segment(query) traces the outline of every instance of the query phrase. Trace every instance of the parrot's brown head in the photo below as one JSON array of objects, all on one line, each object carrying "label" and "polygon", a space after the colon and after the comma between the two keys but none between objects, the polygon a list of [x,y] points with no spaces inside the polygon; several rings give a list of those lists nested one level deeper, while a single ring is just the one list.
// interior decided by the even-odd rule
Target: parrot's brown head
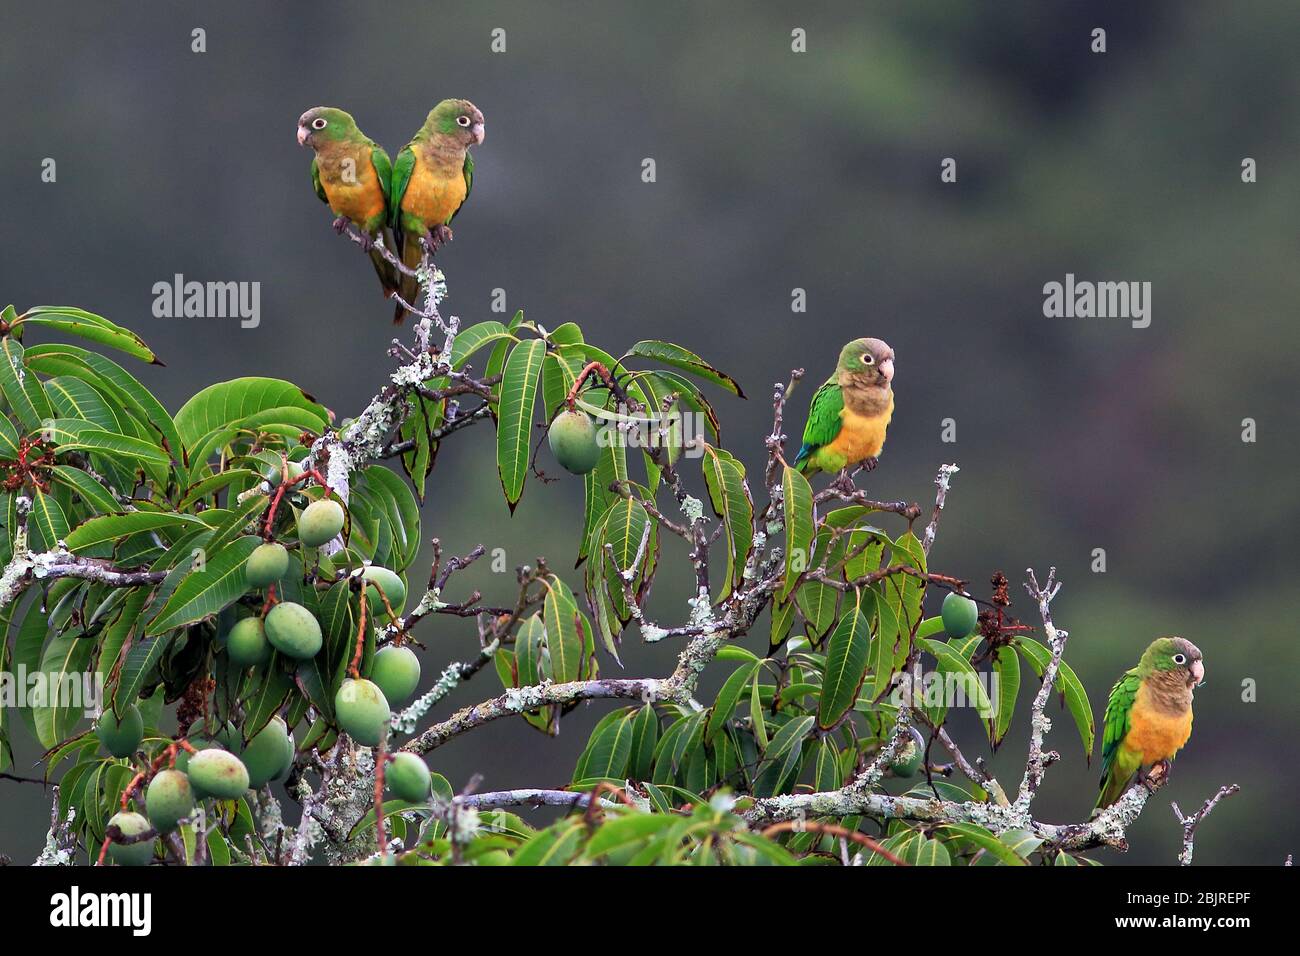
[{"label": "parrot's brown head", "polygon": [[1156,639],[1144,653],[1139,667],[1144,673],[1157,672],[1168,674],[1175,674],[1184,680],[1189,689],[1204,682],[1205,672],[1202,654],[1198,647],[1184,638],[1174,636]]},{"label": "parrot's brown head", "polygon": [[861,338],[848,343],[841,351],[838,366],[839,373],[849,373],[857,385],[862,386],[888,388],[894,376],[894,366],[895,354],[892,348],[882,340],[874,338]]},{"label": "parrot's brown head", "polygon": [[485,136],[485,123],[483,114],[474,104],[464,99],[446,99],[437,104],[429,113],[424,126],[431,132],[452,138],[465,148],[483,143]]},{"label": "parrot's brown head", "polygon": [[297,134],[298,145],[318,149],[327,142],[339,140],[349,137],[357,132],[357,126],[353,117],[345,111],[331,107],[315,107],[305,112],[298,121]]}]

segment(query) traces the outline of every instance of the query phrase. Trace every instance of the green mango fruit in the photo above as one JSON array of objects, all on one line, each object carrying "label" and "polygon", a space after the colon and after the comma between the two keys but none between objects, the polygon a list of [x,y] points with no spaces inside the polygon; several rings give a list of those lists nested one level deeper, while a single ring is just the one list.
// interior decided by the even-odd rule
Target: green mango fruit
[{"label": "green mango fruit", "polygon": [[555,418],[548,431],[548,444],[557,461],[568,471],[575,474],[587,474],[596,466],[600,453],[595,425],[586,413],[578,410],[566,410]]},{"label": "green mango fruit", "polygon": [[141,712],[132,703],[115,715],[112,709],[105,710],[98,720],[95,729],[95,734],[106,751],[114,757],[123,758],[131,756],[139,746],[143,738],[144,727]]},{"label": "green mango fruit", "polygon": [[272,646],[289,657],[300,660],[310,659],[318,653],[324,641],[319,623],[306,607],[292,602],[282,602],[275,605],[266,616],[264,625],[266,637]]}]

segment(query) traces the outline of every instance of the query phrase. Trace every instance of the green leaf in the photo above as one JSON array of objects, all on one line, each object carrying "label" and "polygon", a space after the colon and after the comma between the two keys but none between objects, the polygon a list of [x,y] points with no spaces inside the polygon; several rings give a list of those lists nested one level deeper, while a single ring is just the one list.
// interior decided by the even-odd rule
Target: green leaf
[{"label": "green leaf", "polygon": [[938,829],[943,835],[951,837],[962,843],[987,852],[1001,862],[1008,865],[1019,866],[1027,865],[1027,861],[986,829],[977,825],[964,823],[942,824]]},{"label": "green leaf", "polygon": [[1020,684],[1020,674],[1019,657],[1013,647],[1003,647],[998,649],[996,657],[993,662],[993,672],[997,677],[997,687],[996,712],[992,727],[991,740],[995,750],[1005,737],[1013,717]]},{"label": "green leaf", "polygon": [[659,721],[652,704],[645,704],[637,711],[633,720],[633,737],[629,762],[628,775],[631,779],[639,781],[648,779],[652,774],[654,750],[659,738]]},{"label": "green leaf", "polygon": [[84,502],[93,509],[101,513],[116,513],[123,507],[105,487],[83,470],[67,465],[57,465],[51,470],[55,481],[69,488]]},{"label": "green leaf", "polygon": [[202,438],[215,430],[236,427],[245,419],[270,409],[293,408],[307,412],[317,431],[323,430],[330,422],[325,408],[311,399],[297,386],[289,382],[273,378],[245,377],[211,385],[194,395],[175,415],[175,427],[185,448],[189,450],[196,448]]},{"label": "green leaf", "polygon": [[0,363],[0,389],[12,410],[27,430],[36,431],[42,427],[42,423],[54,416],[41,384],[34,371],[26,366],[23,346],[13,337],[6,336],[0,343],[4,354]]},{"label": "green leaf", "polygon": [[794,747],[797,751],[799,745],[812,729],[815,719],[810,715],[791,719],[780,728],[773,736],[763,756],[768,760],[774,761],[779,759]]},{"label": "green leaf", "polygon": [[[1086,758],[1090,761],[1095,739],[1095,728],[1092,710],[1083,685],[1073,670],[1062,660],[1059,666],[1055,689],[1062,697],[1076,724],[1083,746]],[[1027,638],[1015,638],[1014,645],[1029,662],[1040,680],[1052,658],[1052,652],[1046,646]]]},{"label": "green leaf", "polygon": [[823,687],[818,710],[818,723],[824,730],[833,727],[853,706],[867,669],[871,638],[869,622],[862,612],[862,591],[858,590],[853,608],[845,611],[828,642]]},{"label": "green leaf", "polygon": [[68,523],[62,508],[53,495],[45,493],[37,489],[32,497],[32,503],[29,519],[30,524],[37,532],[36,550],[53,550],[59,541],[65,540],[68,535]]},{"label": "green leaf", "polygon": [[650,358],[676,368],[680,369],[723,388],[742,398],[745,397],[738,383],[728,375],[711,366],[696,354],[674,344],[657,340],[644,340],[634,344],[626,354]]},{"label": "green leaf", "polygon": [[786,537],[785,578],[779,592],[779,601],[784,603],[788,595],[792,592],[801,573],[809,568],[812,557],[811,548],[814,538],[813,511],[813,494],[807,479],[795,469],[787,465],[784,469],[782,480]]},{"label": "green leaf", "polygon": [[459,370],[477,350],[489,344],[506,339],[515,339],[500,321],[485,321],[465,328],[458,333],[453,344],[451,359],[451,365],[454,370]]},{"label": "green leaf", "polygon": [[135,511],[123,514],[105,515],[91,518],[66,534],[65,539],[69,550],[73,552],[86,551],[99,545],[116,541],[132,534],[162,529],[183,524],[201,528],[204,524],[191,516],[173,513]]},{"label": "green leaf", "polygon": [[574,781],[602,778],[618,780],[625,779],[634,736],[632,713],[615,711],[613,720],[603,726],[597,727],[575,768]]},{"label": "green leaf", "polygon": [[207,553],[202,570],[193,570],[185,576],[162,609],[150,622],[145,631],[146,637],[160,634],[170,629],[192,623],[217,613],[237,599],[247,590],[244,565],[248,557],[261,542],[256,536],[245,536],[213,553]]},{"label": "green leaf", "polygon": [[547,648],[549,653],[553,680],[559,684],[579,679],[582,669],[582,639],[577,630],[577,608],[571,592],[556,576],[550,575],[546,580],[548,585],[543,609]]},{"label": "green leaf", "polygon": [[545,342],[538,338],[520,342],[510,353],[505,365],[498,408],[497,451],[497,462],[500,481],[508,503],[512,512],[520,499],[529,465],[530,440],[539,373],[545,353]]},{"label": "green leaf", "polygon": [[720,731],[724,729],[731,717],[747,684],[751,681],[760,664],[757,662],[743,665],[735,670],[728,678],[719,692],[710,711],[705,733],[705,741],[712,742]]},{"label": "green leaf", "polygon": [[44,675],[44,697],[40,703],[32,707],[36,736],[42,747],[49,749],[69,736],[76,725],[83,717],[83,711],[91,702],[72,699],[60,704],[70,684],[75,682],[78,687],[84,686],[81,676],[86,669],[94,649],[95,642],[86,638],[80,629],[74,629],[55,637],[46,648],[41,661],[40,669]]},{"label": "green leaf", "polygon": [[138,335],[99,316],[74,307],[52,306],[37,306],[27,310],[19,320],[21,324],[43,326],[71,334],[126,353],[152,364],[162,364]]},{"label": "green leaf", "polygon": [[173,460],[157,445],[139,438],[107,431],[91,423],[73,419],[45,419],[42,429],[47,438],[57,444],[56,451],[60,453],[77,450],[93,452],[117,459],[127,459],[129,464],[140,462],[157,466],[165,470]]},{"label": "green leaf", "polygon": [[[977,672],[965,658],[946,642],[930,639],[918,639],[919,646],[936,658],[938,672],[945,677],[944,696],[945,702],[951,693],[964,704],[969,694],[971,704],[987,725],[994,715],[993,704],[989,699]],[[947,707],[945,703],[926,710],[933,711],[932,718],[936,724],[942,723]],[[948,680],[950,676],[956,680]]]},{"label": "green leaf", "polygon": [[[67,374],[85,380],[105,394],[116,398],[143,428],[159,434],[164,442],[164,449],[179,459],[182,454],[181,441],[172,419],[160,402],[132,375],[108,358],[75,346],[63,344],[36,345],[27,350],[26,361],[30,368],[52,375]],[[185,470],[181,468],[183,480]]]},{"label": "green leaf", "polygon": [[705,444],[702,465],[710,500],[716,516],[722,520],[727,544],[727,563],[726,576],[718,599],[724,598],[741,583],[746,562],[752,548],[753,536],[752,520],[753,506],[745,480],[745,466],[727,451]]}]

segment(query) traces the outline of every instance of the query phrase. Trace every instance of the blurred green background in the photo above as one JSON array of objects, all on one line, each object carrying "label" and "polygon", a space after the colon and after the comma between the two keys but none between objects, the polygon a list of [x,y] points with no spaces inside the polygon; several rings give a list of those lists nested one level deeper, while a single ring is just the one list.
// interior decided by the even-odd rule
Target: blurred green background
[{"label": "blurred green background", "polygon": [[[898,406],[882,466],[864,484],[877,497],[931,501],[937,464],[960,463],[931,564],[985,586],[994,569],[1010,575],[1018,614],[1033,616],[1019,584],[1025,567],[1058,566],[1065,585],[1054,610],[1099,719],[1110,684],[1156,634],[1179,633],[1201,645],[1208,665],[1192,742],[1132,833],[1130,854],[1096,853],[1105,862],[1173,863],[1180,835],[1167,802],[1196,806],[1223,782],[1243,786],[1198,834],[1197,862],[1277,864],[1300,844],[1294,813],[1296,704],[1296,426],[1298,122],[1300,8],[1288,3],[1143,2],[843,3],[794,12],[787,3],[353,3],[46,3],[0,11],[0,297],[6,302],[79,304],[139,331],[169,364],[137,372],[172,410],[204,384],[245,374],[293,379],[342,416],[355,414],[387,375],[390,324],[364,256],[332,234],[293,134],[298,115],[311,105],[340,105],[394,154],[441,97],[470,97],[488,117],[473,196],[440,260],[451,289],[445,308],[467,323],[491,318],[492,289],[548,328],[570,319],[611,352],[646,336],[680,341],[741,379],[751,401],[716,396],[728,448],[758,467],[771,385],[798,364],[820,383],[847,338],[878,335],[896,348]],[[474,428],[444,445],[430,487],[423,532],[461,554],[477,543],[505,548],[510,567],[544,554],[568,568],[580,528],[581,483],[532,484],[512,519],[496,487],[490,429]],[[480,771],[485,789],[565,784],[591,724],[612,705],[596,702],[572,714],[552,741],[516,721],[494,723],[437,751],[432,765],[459,787]],[[1043,317],[1043,285],[1070,272],[1082,279],[1152,282],[1153,323]],[[189,279],[260,281],[262,321],[152,318],[152,285],[177,273]],[[1049,741],[1065,758],[1050,771],[1037,810],[1053,823],[1086,818],[1097,784],[1064,713]],[[28,863],[43,843],[50,803],[39,787],[0,780],[0,851]],[[422,625],[426,679],[476,650],[472,623],[442,620]],[[683,575],[665,572],[650,609],[665,624],[685,617]],[[678,648],[626,643],[629,674],[664,673]],[[508,601],[514,580],[481,564],[456,580]],[[1027,729],[1020,720],[992,766],[1016,784]],[[490,669],[461,689],[436,714],[498,692]],[[811,387],[804,385],[788,430],[797,435]],[[940,183],[942,158],[958,160],[958,183]],[[1090,53],[1092,28],[1106,28],[1108,53]],[[1241,182],[1242,158],[1258,161],[1258,183]],[[793,288],[807,290],[808,313],[791,313]],[[981,752],[977,730],[959,727],[971,757]],[[206,29],[207,53],[191,53],[192,28]],[[807,30],[807,53],[790,52],[793,28]],[[942,419],[956,419],[957,443],[940,442]],[[1107,573],[1090,571],[1093,548],[1106,549]],[[57,160],[57,182],[40,181],[43,158]],[[643,158],[656,159],[657,183],[641,182]],[[1258,421],[1258,442],[1240,440],[1245,417]],[[492,29],[506,30],[506,53],[490,51]],[[37,757],[29,743],[19,745],[19,772]],[[1245,680],[1257,681],[1258,702],[1243,702]]]}]

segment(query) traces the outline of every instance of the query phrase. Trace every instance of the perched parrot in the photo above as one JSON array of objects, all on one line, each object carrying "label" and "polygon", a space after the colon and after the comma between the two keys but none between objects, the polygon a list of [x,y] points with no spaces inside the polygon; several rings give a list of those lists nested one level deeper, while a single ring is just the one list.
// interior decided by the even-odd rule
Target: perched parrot
[{"label": "perched parrot", "polygon": [[1101,791],[1094,813],[1114,803],[1124,793],[1135,773],[1159,764],[1166,773],[1174,757],[1187,741],[1191,733],[1193,689],[1203,681],[1205,672],[1201,650],[1182,637],[1163,637],[1152,642],[1143,654],[1137,667],[1129,670],[1117,681],[1110,694],[1105,715]]},{"label": "perched parrot", "polygon": [[841,351],[836,371],[813,395],[800,450],[795,460],[795,467],[808,475],[824,472],[837,472],[864,462],[869,470],[874,467],[884,444],[894,408],[894,396],[891,384],[894,374],[894,351],[883,340],[862,337],[849,343]]},{"label": "perched parrot", "polygon": [[[422,259],[421,239],[429,244],[431,252],[453,238],[449,225],[468,197],[472,188],[474,165],[468,147],[483,143],[485,132],[484,116],[479,109],[465,99],[446,99],[436,105],[429,113],[423,125],[397,156],[393,171],[390,216],[400,258],[411,269],[418,268]],[[414,305],[419,283],[411,276],[401,276],[402,299]],[[393,321],[401,323],[406,310],[399,304]]]},{"label": "perched parrot", "polygon": [[302,114],[298,122],[297,139],[299,146],[309,146],[315,153],[311,166],[312,184],[317,195],[335,214],[334,228],[341,233],[349,221],[357,226],[369,242],[367,247],[386,296],[398,289],[398,273],[372,244],[383,235],[388,222],[391,181],[391,161],[385,150],[363,134],[349,113],[333,107],[315,107]]}]

